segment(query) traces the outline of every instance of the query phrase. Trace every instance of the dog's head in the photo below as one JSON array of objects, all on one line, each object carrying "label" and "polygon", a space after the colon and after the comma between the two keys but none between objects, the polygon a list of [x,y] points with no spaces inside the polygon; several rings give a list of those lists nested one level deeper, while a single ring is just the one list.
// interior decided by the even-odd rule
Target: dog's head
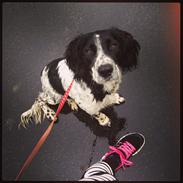
[{"label": "dog's head", "polygon": [[133,37],[132,35],[126,32],[116,28],[112,28],[110,29],[102,30],[80,35],[70,42],[66,50],[65,54],[69,67],[76,73],[81,76],[81,78],[85,77],[90,74],[92,78],[96,83],[101,84],[114,80],[119,80],[119,77],[121,77],[122,72],[131,70],[137,66],[137,58],[140,47],[137,41]]}]

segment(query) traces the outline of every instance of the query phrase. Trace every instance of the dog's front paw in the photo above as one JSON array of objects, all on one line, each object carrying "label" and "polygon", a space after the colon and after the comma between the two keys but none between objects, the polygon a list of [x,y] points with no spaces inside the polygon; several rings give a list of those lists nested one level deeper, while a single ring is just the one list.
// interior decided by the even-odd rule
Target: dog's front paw
[{"label": "dog's front paw", "polygon": [[76,102],[74,101],[76,100],[71,99],[67,99],[69,105],[71,109],[71,110],[76,111],[78,111],[78,106]]},{"label": "dog's front paw", "polygon": [[110,128],[111,124],[110,119],[103,113],[99,112],[98,114],[94,115],[95,119],[97,119],[100,125],[103,126],[109,126]]},{"label": "dog's front paw", "polygon": [[112,94],[112,95],[114,102],[114,104],[120,104],[125,102],[125,99],[118,94],[119,93],[116,93]]}]

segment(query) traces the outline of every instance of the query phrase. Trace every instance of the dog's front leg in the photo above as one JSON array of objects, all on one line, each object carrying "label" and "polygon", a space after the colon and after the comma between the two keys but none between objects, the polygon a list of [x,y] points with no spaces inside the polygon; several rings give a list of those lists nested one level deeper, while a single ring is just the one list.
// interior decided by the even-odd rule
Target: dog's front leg
[{"label": "dog's front leg", "polygon": [[120,104],[125,102],[125,101],[124,97],[122,97],[117,93],[113,93],[107,96],[109,97],[107,98],[109,105]]},{"label": "dog's front leg", "polygon": [[[125,100],[123,97],[122,97],[117,93],[113,93],[109,95],[106,95],[106,96],[101,103],[101,108],[100,110],[107,107],[111,106],[115,104],[120,104],[126,101]],[[111,123],[109,118],[108,117],[108,116],[101,112],[98,112],[98,113],[94,115],[94,118],[98,120],[99,124],[103,126],[111,126]]]},{"label": "dog's front leg", "polygon": [[102,112],[98,112],[98,113],[92,116],[98,121],[101,126],[109,126],[110,127],[111,126],[111,122],[109,118],[103,113]]},{"label": "dog's front leg", "polygon": [[[89,114],[98,121],[101,126],[110,126],[111,124],[111,122],[108,116],[101,112],[100,111],[105,108],[108,107],[109,107],[115,104],[119,104],[124,102],[126,100],[122,97],[120,97],[118,93],[114,93],[106,95],[102,101],[97,101],[94,99],[93,101],[93,97],[89,98],[88,97],[84,97],[82,98],[87,100],[80,101],[76,101],[77,105],[76,106],[78,105],[80,108]],[[69,100],[68,102],[70,103]]]},{"label": "dog's front leg", "polygon": [[[100,110],[113,105],[116,104],[120,104],[124,102],[126,100],[117,93],[113,93],[111,94],[106,95],[106,96],[100,104],[98,103],[97,107],[98,106],[100,106],[100,109],[97,111],[101,111]],[[94,115],[92,116],[98,121],[101,126],[109,126],[109,127],[111,126],[111,122],[108,116],[105,114],[101,112],[98,112]]]}]

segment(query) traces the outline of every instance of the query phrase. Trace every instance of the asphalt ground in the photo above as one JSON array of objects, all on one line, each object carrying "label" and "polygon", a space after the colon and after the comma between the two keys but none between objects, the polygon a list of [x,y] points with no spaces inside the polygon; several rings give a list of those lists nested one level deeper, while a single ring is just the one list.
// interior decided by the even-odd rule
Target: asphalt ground
[{"label": "asphalt ground", "polygon": [[[112,135],[118,138],[129,132],[141,132],[146,138],[146,144],[140,153],[131,159],[135,164],[124,171],[120,170],[115,174],[119,181],[177,181],[180,177],[180,75],[179,40],[178,13],[179,5],[168,3],[3,3],[3,30],[2,93],[2,180],[14,180],[21,167],[36,143],[49,124],[47,119],[40,125],[30,124],[27,129],[18,129],[21,113],[30,108],[41,89],[40,74],[43,67],[52,60],[62,56],[68,43],[76,36],[81,33],[85,33],[114,26],[129,32],[137,39],[141,47],[139,58],[139,65],[137,69],[124,75],[122,84],[119,93],[127,99],[125,103],[108,110],[109,115],[114,115],[116,121],[120,120],[125,124]],[[85,114],[77,114],[64,111],[59,115],[59,122],[55,124],[52,132],[38,154],[20,180],[61,181],[78,180],[89,165],[98,161],[108,149],[109,143],[109,134],[91,123]]]}]

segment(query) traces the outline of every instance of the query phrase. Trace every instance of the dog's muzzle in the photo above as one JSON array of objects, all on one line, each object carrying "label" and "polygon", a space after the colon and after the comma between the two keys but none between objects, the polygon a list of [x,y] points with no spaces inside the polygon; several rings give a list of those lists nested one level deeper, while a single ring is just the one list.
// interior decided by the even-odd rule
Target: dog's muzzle
[{"label": "dog's muzzle", "polygon": [[111,75],[113,71],[113,66],[110,64],[104,64],[106,65],[101,65],[98,69],[98,71],[99,75],[106,79],[107,77],[108,79]]}]

